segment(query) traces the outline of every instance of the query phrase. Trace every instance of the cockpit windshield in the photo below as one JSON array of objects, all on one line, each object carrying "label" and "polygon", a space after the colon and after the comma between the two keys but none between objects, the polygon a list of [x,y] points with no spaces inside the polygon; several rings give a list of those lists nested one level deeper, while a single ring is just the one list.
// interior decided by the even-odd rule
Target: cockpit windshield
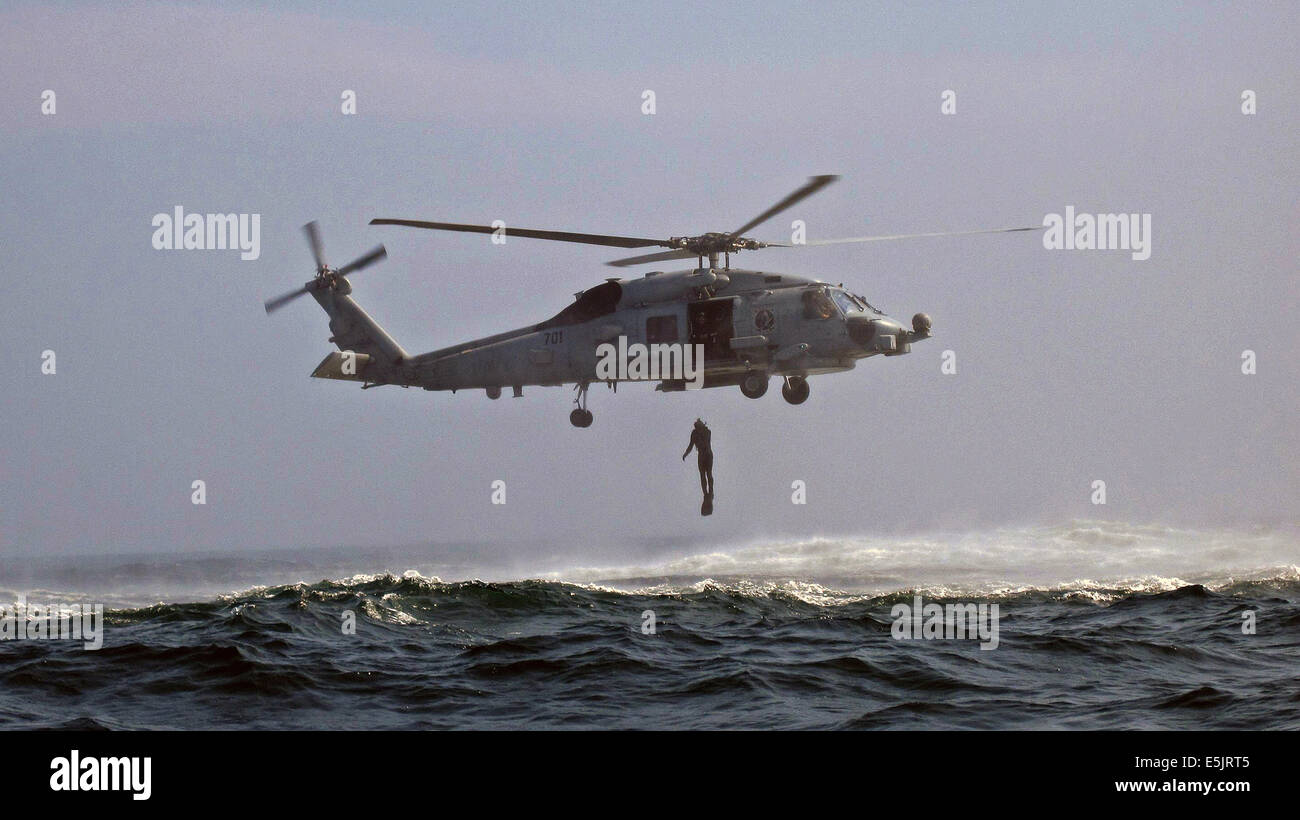
[{"label": "cockpit windshield", "polygon": [[850,297],[858,303],[865,309],[879,315],[884,315],[883,311],[870,304],[865,298],[853,294],[849,294]]},{"label": "cockpit windshield", "polygon": [[849,315],[859,312],[863,312],[864,308],[847,292],[840,290],[832,291],[832,296],[836,303],[844,314]]}]

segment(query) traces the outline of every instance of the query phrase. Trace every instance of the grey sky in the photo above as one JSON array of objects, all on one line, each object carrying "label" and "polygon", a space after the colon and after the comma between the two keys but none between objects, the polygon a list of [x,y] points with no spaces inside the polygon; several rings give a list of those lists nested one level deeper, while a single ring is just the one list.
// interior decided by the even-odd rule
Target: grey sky
[{"label": "grey sky", "polygon": [[[1300,7],[1287,3],[1220,7],[1101,3],[1078,6],[695,4],[564,5],[278,4],[271,11],[236,5],[15,5],[0,12],[0,240],[6,274],[1,310],[0,555],[450,541],[580,541],[595,556],[605,545],[657,538],[736,542],[759,536],[922,531],[1087,517],[1207,525],[1294,523],[1298,517],[1297,183]],[[307,299],[268,319],[261,301],[307,280],[313,269],[299,226],[318,218],[331,262],[342,263],[383,241],[390,259],[355,277],[355,297],[412,353],[545,319],[608,275],[605,249],[367,226],[372,216],[409,217],[651,236],[731,229],[819,172],[844,179],[753,234],[785,241],[792,218],[806,220],[810,238],[1039,224],[1047,212],[1151,212],[1155,250],[1143,263],[1122,252],[1049,252],[1029,233],[742,254],[735,264],[843,282],[898,318],[930,312],[936,335],[903,358],[866,360],[853,372],[814,379],[808,404],[745,400],[735,388],[665,396],[644,385],[592,389],[593,428],[569,427],[570,390],[529,388],[523,400],[346,385],[307,378],[329,349],[325,315]],[[179,204],[192,211],[261,213],[261,259],[244,262],[234,252],[154,251],[150,218]],[[697,414],[714,427],[718,513],[699,519],[696,474],[678,459]],[[789,504],[791,480],[808,481],[808,506]],[[341,90],[357,90],[359,115],[339,114]],[[1093,479],[1108,482],[1107,506],[1088,503]],[[490,505],[489,483],[507,480],[508,504]],[[939,114],[941,91],[957,91],[957,116]],[[190,504],[191,480],[207,481],[208,505]],[[58,375],[40,375],[40,352],[57,352]],[[1258,93],[1258,115],[1240,114],[1242,89]],[[1240,374],[1242,350],[1257,351],[1258,375]],[[57,115],[40,115],[40,93],[57,91]],[[943,350],[956,351],[958,375],[940,375]],[[657,114],[640,114],[642,90],[657,92]]]}]

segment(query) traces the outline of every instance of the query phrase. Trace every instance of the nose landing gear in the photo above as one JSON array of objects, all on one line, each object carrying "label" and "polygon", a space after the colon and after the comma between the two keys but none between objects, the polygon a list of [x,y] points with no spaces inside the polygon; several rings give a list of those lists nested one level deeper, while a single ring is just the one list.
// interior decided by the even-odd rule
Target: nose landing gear
[{"label": "nose landing gear", "polygon": [[576,408],[570,413],[570,421],[573,426],[580,428],[590,427],[594,419],[593,415],[586,407],[589,383],[582,382],[577,385],[578,396],[575,400]]},{"label": "nose landing gear", "polygon": [[782,394],[786,401],[793,405],[798,405],[806,401],[810,393],[810,387],[805,378],[798,376],[790,376],[785,381],[782,387]]}]

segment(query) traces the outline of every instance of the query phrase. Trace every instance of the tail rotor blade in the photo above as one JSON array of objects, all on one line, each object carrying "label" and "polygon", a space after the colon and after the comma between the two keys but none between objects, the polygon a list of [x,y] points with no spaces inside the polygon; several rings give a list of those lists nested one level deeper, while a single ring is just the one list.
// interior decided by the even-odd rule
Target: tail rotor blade
[{"label": "tail rotor blade", "polygon": [[303,226],[306,234],[313,254],[317,269],[319,271],[325,268],[326,264],[323,254],[323,246],[317,221],[312,221]]},{"label": "tail rotor blade", "polygon": [[265,302],[264,309],[268,315],[299,297],[309,292],[305,286]]},{"label": "tail rotor blade", "polygon": [[379,245],[366,254],[341,268],[336,272],[340,276],[346,276],[367,267],[377,261],[386,258],[386,250],[383,245]]}]

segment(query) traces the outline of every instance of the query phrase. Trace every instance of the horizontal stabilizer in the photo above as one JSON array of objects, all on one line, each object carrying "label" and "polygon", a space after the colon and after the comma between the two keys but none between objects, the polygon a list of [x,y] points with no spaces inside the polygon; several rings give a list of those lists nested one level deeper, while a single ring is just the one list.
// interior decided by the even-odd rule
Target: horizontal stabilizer
[{"label": "horizontal stabilizer", "polygon": [[351,351],[337,351],[329,354],[323,359],[310,376],[317,378],[357,381],[362,382],[370,380],[366,377],[366,372],[371,366],[371,356],[363,353],[355,353]]}]

